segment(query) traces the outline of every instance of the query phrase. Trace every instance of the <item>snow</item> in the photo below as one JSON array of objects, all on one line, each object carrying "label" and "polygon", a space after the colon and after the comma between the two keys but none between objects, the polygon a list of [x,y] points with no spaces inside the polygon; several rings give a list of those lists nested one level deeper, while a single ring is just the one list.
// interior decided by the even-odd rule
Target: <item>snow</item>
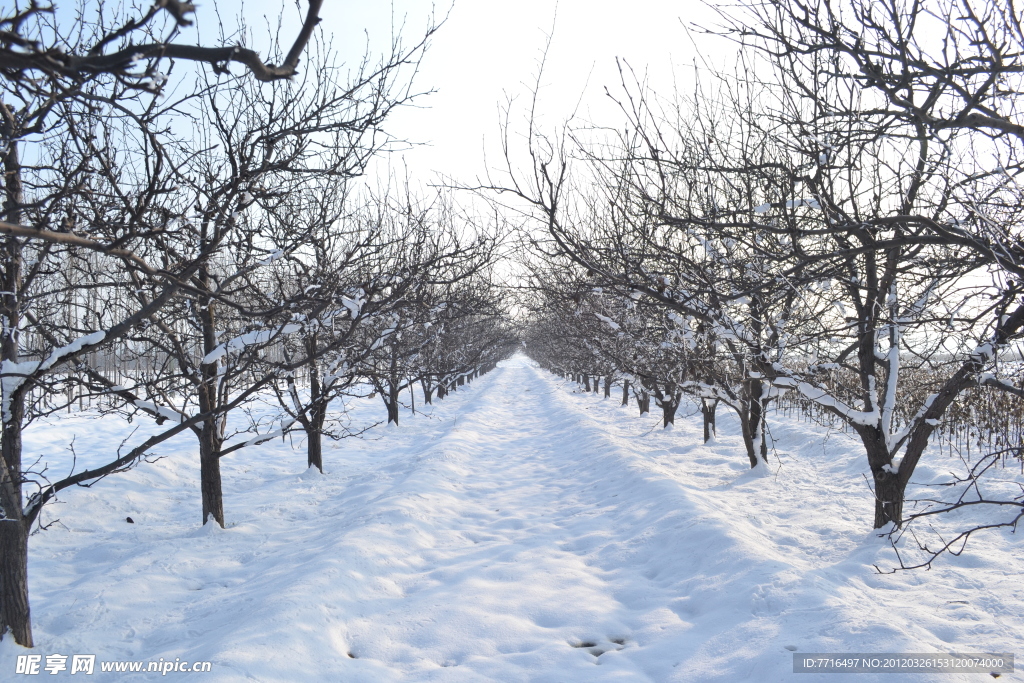
[{"label": "snow", "polygon": [[212,364],[230,352],[242,350],[250,346],[268,343],[280,335],[288,335],[302,330],[302,325],[294,323],[289,323],[269,329],[251,331],[233,338],[227,342],[219,345],[202,358],[201,364]]},{"label": "snow", "polygon": [[[259,261],[259,265],[267,265],[271,264],[284,257],[285,252],[281,249],[277,249],[272,252],[265,258]],[[246,201],[244,195],[241,201],[244,202]]]},{"label": "snow", "polygon": [[601,314],[595,312],[594,315],[605,324],[612,330],[617,332],[620,328],[620,325],[610,318]]},{"label": "snow", "polygon": [[[671,432],[657,428],[658,418],[572,388],[519,355],[439,403],[402,414],[402,429],[374,428],[367,437],[324,446],[325,475],[306,469],[303,445],[278,439],[222,459],[227,529],[201,525],[196,441],[188,435],[162,445],[159,459],[85,489],[71,489],[43,512],[44,522],[59,521],[31,538],[29,569],[37,654],[96,654],[98,660],[210,660],[211,674],[175,673],[174,680],[247,681],[824,681],[834,677],[792,674],[793,652],[1010,652],[1024,641],[1024,593],[1018,576],[1024,551],[1020,535],[998,532],[978,537],[961,558],[943,558],[931,572],[876,573],[896,561],[886,541],[870,531],[873,499],[862,478],[867,466],[853,438],[774,417],[768,425],[777,442],[771,466],[750,471],[734,418],[720,409],[718,438],[703,445],[699,411],[684,405]],[[86,413],[34,424],[26,434],[27,461],[40,454],[52,473],[68,471],[73,436],[80,468],[102,461],[134,427]],[[860,674],[857,681],[969,681],[978,674]],[[0,643],[0,672],[13,672],[21,649],[8,638]],[[353,401],[356,422],[381,419],[380,401]],[[943,470],[945,458],[918,466],[923,481]],[[157,681],[157,673],[118,680]]]},{"label": "snow", "polygon": [[346,296],[341,296],[341,303],[348,311],[348,316],[352,318],[353,320],[359,316],[359,313],[362,309],[362,304],[367,303],[361,295],[355,297],[354,299],[350,299]]},{"label": "snow", "polygon": [[984,343],[977,346],[971,356],[971,357],[982,363],[986,362],[992,358],[994,354],[994,348],[992,343]]},{"label": "snow", "polygon": [[[786,209],[800,208],[805,206],[812,209],[821,209],[820,204],[817,199],[811,198],[801,198],[797,199],[786,201],[784,205]],[[759,213],[762,212],[757,210],[762,207],[757,207],[754,211]]]},{"label": "snow", "polygon": [[134,400],[134,405],[149,412],[171,420],[177,422],[183,422],[188,420],[188,416],[185,414],[164,406],[160,406],[152,402],[141,400]]},{"label": "snow", "polygon": [[67,345],[53,349],[47,358],[41,361],[24,361],[16,363],[7,359],[0,363],[0,391],[2,391],[2,406],[0,412],[5,423],[10,419],[10,402],[14,392],[31,376],[48,370],[72,354],[76,353],[85,347],[98,344],[105,340],[107,333],[104,329],[83,335],[73,340]]},{"label": "snow", "polygon": [[870,426],[878,423],[879,415],[877,408],[871,411],[859,411],[847,405],[840,400],[828,394],[823,388],[788,377],[778,377],[772,381],[775,386],[788,389],[796,389],[806,398],[824,407],[832,408],[849,420],[853,423],[861,425]]}]

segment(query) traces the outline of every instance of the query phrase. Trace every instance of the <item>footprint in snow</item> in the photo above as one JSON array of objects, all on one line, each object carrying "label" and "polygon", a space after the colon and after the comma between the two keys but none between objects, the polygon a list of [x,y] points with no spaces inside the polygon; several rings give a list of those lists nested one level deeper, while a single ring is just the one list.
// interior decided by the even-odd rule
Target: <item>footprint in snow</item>
[{"label": "footprint in snow", "polygon": [[607,642],[610,646],[598,643],[591,640],[573,640],[568,643],[571,647],[579,649],[587,649],[592,656],[599,657],[607,652],[620,650],[624,647],[626,640],[623,638],[609,638]]}]

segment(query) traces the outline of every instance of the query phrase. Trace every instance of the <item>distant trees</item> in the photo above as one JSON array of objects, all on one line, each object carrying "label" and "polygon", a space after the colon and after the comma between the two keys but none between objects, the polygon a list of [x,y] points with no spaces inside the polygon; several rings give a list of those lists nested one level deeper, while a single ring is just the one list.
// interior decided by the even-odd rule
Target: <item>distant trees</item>
[{"label": "distant trees", "polygon": [[[388,280],[385,286],[402,289],[402,295],[386,316],[379,317],[371,328],[372,347],[360,363],[359,372],[371,382],[385,406],[388,423],[398,423],[401,393],[427,381],[427,385],[443,368],[443,359],[436,354],[441,336],[465,317],[480,315],[496,318],[501,315],[501,302],[474,300],[466,296],[476,284],[484,283],[495,258],[495,244],[485,228],[470,217],[459,212],[448,195],[442,194],[430,200],[418,199],[407,193],[399,197],[382,197],[377,212],[388,221],[387,230],[393,235],[392,248],[386,252]],[[475,339],[459,339],[459,345],[474,350]]]}]

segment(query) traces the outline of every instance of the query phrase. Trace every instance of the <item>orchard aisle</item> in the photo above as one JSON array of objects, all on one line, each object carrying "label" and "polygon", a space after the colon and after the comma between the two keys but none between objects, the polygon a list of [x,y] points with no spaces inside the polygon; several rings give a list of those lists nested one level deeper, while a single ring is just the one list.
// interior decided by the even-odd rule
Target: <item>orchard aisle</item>
[{"label": "orchard aisle", "polygon": [[[417,416],[405,414],[400,428],[376,428],[366,440],[350,439],[325,452],[326,475],[302,471],[303,453],[279,442],[224,461],[227,528],[199,527],[194,445],[185,439],[162,460],[68,495],[51,513],[61,520],[32,539],[30,573],[38,654],[96,654],[98,660],[211,661],[211,674],[168,674],[168,680],[241,681],[817,681],[829,676],[792,675],[792,652],[1010,651],[1024,639],[1024,593],[1019,586],[1022,549],[1017,536],[980,545],[982,554],[945,563],[933,572],[878,576],[870,565],[888,560],[884,544],[867,531],[870,502],[848,492],[859,477],[857,453],[835,435],[824,458],[821,435],[777,423],[782,471],[777,478],[752,478],[735,436],[704,446],[697,421],[682,416],[676,429],[663,433],[654,420],[594,395],[583,395],[519,356]],[[59,421],[31,447],[57,454],[73,432],[80,462],[121,442],[110,422],[77,418]],[[6,681],[20,650],[9,639],[0,644],[0,668]],[[976,680],[977,676],[915,674],[913,681]],[[100,674],[102,680],[157,680],[157,674]],[[861,674],[857,680],[895,681],[901,676]],[[381,412],[369,401],[356,410]]]}]

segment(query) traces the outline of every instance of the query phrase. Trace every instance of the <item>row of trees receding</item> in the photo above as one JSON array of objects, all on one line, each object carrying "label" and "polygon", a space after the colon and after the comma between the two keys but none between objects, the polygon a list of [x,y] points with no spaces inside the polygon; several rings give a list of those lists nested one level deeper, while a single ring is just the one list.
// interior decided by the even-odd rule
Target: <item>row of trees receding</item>
[{"label": "row of trees receding", "polygon": [[[689,92],[666,97],[621,64],[622,87],[610,95],[622,113],[617,126],[572,122],[552,135],[530,120],[527,155],[507,146],[508,177],[489,188],[525,201],[506,204],[533,219],[529,232],[533,323],[526,337],[530,355],[547,367],[590,385],[590,376],[622,382],[624,403],[632,392],[643,412],[653,397],[667,427],[685,394],[699,403],[710,438],[719,406],[736,411],[751,467],[765,465],[770,449],[765,416],[781,399],[842,426],[859,437],[871,476],[875,528],[896,527],[940,509],[995,508],[1013,511],[1009,518],[973,526],[1015,526],[1024,514],[1021,492],[991,500],[978,491],[906,514],[904,497],[916,467],[969,396],[1002,394],[1017,416],[1024,393],[1020,340],[1024,334],[1024,235],[1020,181],[1024,172],[1024,56],[1020,9],[1004,0],[907,2],[774,0],[720,10],[721,28],[705,31],[739,47],[735,71],[697,69]],[[1021,423],[1010,421],[990,458],[1022,457]],[[942,541],[942,549],[957,549],[971,530]],[[978,485],[972,464],[957,491]]]},{"label": "row of trees receding", "polygon": [[[192,4],[160,1],[146,11],[100,6],[71,15],[31,2],[0,14],[0,157],[3,163],[3,214],[0,218],[2,437],[0,468],[0,637],[8,629],[20,645],[32,646],[27,583],[28,535],[45,505],[61,491],[131,468],[169,438],[195,439],[200,459],[203,522],[225,523],[220,458],[288,432],[304,433],[308,465],[323,469],[322,441],[357,433],[369,427],[348,422],[336,398],[379,393],[388,422],[398,422],[401,393],[418,383],[428,402],[492,367],[515,343],[492,272],[497,254],[494,226],[463,209],[444,191],[421,197],[404,183],[389,180],[375,190],[353,184],[372,158],[396,145],[383,128],[389,114],[415,97],[411,79],[436,25],[410,46],[396,38],[388,55],[349,67],[338,62],[317,31],[321,1],[310,1],[288,53],[266,55],[226,40],[211,48],[181,44],[179,31],[191,22]],[[154,424],[148,439],[111,455],[109,462],[53,480],[24,466],[21,435],[34,421],[78,405]],[[174,68],[194,62],[213,67],[175,75]]]}]

